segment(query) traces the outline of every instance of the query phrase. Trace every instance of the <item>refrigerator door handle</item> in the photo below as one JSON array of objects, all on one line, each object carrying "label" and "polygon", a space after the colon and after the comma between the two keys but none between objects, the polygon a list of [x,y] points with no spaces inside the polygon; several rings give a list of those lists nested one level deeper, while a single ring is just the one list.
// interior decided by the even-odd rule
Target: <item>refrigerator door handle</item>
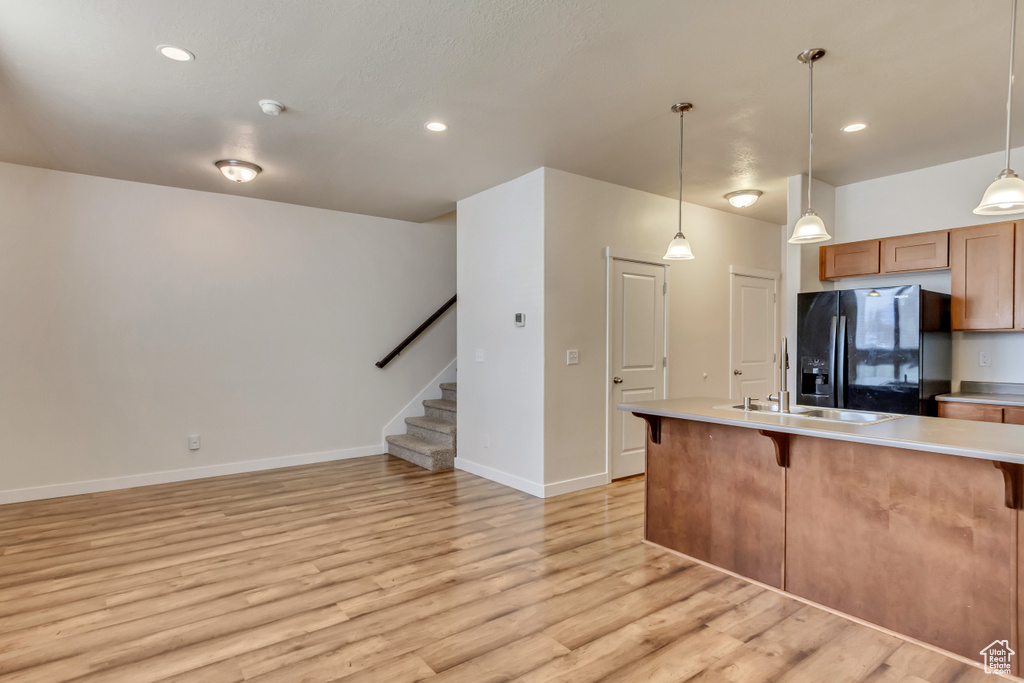
[{"label": "refrigerator door handle", "polygon": [[836,355],[837,349],[836,345],[837,333],[837,316],[832,316],[830,325],[829,338],[829,376],[831,384],[829,394],[829,400],[832,407],[836,407]]},{"label": "refrigerator door handle", "polygon": [[846,338],[847,322],[846,316],[840,316],[836,347],[836,366],[835,371],[836,407],[841,408],[845,408],[845,396],[846,352],[847,342]]}]

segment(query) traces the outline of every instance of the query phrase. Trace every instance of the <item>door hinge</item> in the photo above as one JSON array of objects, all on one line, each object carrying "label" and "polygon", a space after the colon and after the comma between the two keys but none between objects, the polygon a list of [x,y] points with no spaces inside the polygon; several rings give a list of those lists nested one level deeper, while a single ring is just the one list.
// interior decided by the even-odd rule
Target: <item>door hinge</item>
[{"label": "door hinge", "polygon": [[773,352],[773,365],[776,361],[777,363],[777,353],[775,352]]},{"label": "door hinge", "polygon": [[777,303],[777,294],[773,294],[773,303]]},{"label": "door hinge", "polygon": [[663,294],[667,294],[667,283],[663,283]]},{"label": "door hinge", "polygon": [[667,366],[667,357],[663,357],[663,368],[666,368]]}]

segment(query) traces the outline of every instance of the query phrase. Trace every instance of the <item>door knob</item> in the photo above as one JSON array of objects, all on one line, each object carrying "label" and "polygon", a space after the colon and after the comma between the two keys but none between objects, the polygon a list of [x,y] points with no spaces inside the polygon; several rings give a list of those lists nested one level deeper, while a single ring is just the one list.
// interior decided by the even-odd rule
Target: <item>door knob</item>
[{"label": "door knob", "polygon": [[613,381],[614,384],[620,384],[623,382],[622,378],[618,377],[614,377],[612,381]]},{"label": "door knob", "polygon": [[737,369],[734,369],[733,374],[738,376],[743,374],[741,370]]}]

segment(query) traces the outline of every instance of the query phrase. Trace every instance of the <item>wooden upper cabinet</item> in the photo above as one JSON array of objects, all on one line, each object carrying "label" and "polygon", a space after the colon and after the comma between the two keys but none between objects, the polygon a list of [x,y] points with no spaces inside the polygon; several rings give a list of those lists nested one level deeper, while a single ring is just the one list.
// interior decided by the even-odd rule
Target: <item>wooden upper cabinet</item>
[{"label": "wooden upper cabinet", "polygon": [[950,232],[951,302],[952,330],[981,330],[1012,329],[1014,325],[1014,266],[1015,224],[1011,222],[956,229]]},{"label": "wooden upper cabinet", "polygon": [[875,240],[862,241],[824,246],[820,248],[820,280],[869,275],[876,275],[880,273],[880,240]]},{"label": "wooden upper cabinet", "polygon": [[949,268],[949,230],[885,238],[881,242],[882,273],[893,273],[944,269]]},{"label": "wooden upper cabinet", "polygon": [[1015,275],[1015,323],[1014,327],[1017,329],[1024,329],[1024,223],[1016,223]]}]

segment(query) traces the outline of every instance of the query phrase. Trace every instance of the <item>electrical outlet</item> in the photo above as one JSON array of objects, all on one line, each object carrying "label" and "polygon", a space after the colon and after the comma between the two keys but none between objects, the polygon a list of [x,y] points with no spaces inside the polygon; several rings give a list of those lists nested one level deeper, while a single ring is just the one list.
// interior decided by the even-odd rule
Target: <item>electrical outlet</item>
[{"label": "electrical outlet", "polygon": [[579,351],[576,349],[567,350],[567,357],[566,364],[570,365],[579,364]]},{"label": "electrical outlet", "polygon": [[983,367],[987,367],[991,366],[991,360],[989,352],[985,351],[981,351],[979,354],[979,366]]},{"label": "electrical outlet", "polygon": [[197,435],[190,435],[188,443],[189,443],[189,450],[195,451],[200,449],[200,435],[196,434]]},{"label": "electrical outlet", "polygon": [[479,363],[484,363],[484,349],[476,349],[475,354],[475,361]]}]

